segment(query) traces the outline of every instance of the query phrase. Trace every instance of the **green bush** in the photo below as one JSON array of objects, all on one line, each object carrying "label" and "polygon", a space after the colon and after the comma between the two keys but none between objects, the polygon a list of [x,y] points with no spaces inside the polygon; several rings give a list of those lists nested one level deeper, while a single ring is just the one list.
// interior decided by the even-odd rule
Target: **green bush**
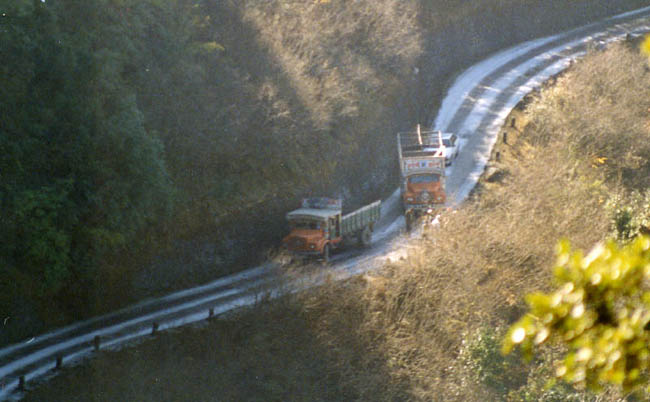
[{"label": "green bush", "polygon": [[504,355],[500,353],[500,342],[503,332],[499,328],[483,327],[468,339],[464,340],[460,356],[463,365],[473,373],[476,381],[490,388],[503,396],[510,390],[518,388],[526,383],[526,370],[520,359],[514,355]]},{"label": "green bush", "polygon": [[503,351],[509,354],[517,345],[529,360],[540,345],[555,342],[567,347],[567,352],[555,373],[557,377],[570,383],[600,391],[606,385],[614,385],[625,391],[635,390],[648,384],[648,371],[650,367],[650,250],[650,237],[640,236],[621,248],[613,241],[595,246],[585,257],[580,251],[572,252],[568,241],[559,242],[557,263],[554,272],[557,290],[549,294],[537,293],[529,294],[526,298],[530,311],[514,325],[509,330],[503,344]]},{"label": "green bush", "polygon": [[616,194],[607,201],[606,208],[610,214],[612,222],[612,231],[615,238],[620,241],[628,241],[636,237],[645,229],[650,228],[650,189],[643,192],[634,191],[627,195]]},{"label": "green bush", "polygon": [[543,402],[561,402],[574,401],[579,402],[598,400],[595,396],[582,391],[578,391],[570,385],[563,381],[555,381],[553,378],[553,370],[552,363],[556,354],[549,348],[544,350],[542,358],[535,364],[528,367],[526,384],[515,390],[509,391],[506,398],[508,401]]}]

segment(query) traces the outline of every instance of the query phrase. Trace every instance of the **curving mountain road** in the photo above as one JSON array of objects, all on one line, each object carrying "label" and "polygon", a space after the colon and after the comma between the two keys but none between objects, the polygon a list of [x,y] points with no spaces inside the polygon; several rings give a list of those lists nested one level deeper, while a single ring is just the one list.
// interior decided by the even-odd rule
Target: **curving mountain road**
[{"label": "curving mountain road", "polygon": [[[237,274],[222,278],[205,285],[175,293],[158,299],[146,301],[113,313],[74,324],[0,349],[0,400],[21,398],[20,388],[31,380],[53,373],[57,363],[66,364],[91,355],[96,348],[115,348],[159,330],[188,324],[288,292],[300,291],[319,284],[328,277],[344,278],[380,267],[386,259],[397,258],[405,253],[409,243],[403,234],[404,221],[399,208],[399,197],[397,191],[382,204],[382,217],[375,232],[373,248],[364,252],[352,251],[336,255],[329,269],[313,269],[310,274],[287,278],[275,263],[270,262]],[[434,124],[433,128],[459,133],[462,152],[448,171],[448,190],[454,203],[460,203],[469,193],[484,170],[494,143],[508,113],[525,95],[551,76],[566,68],[572,60],[583,55],[590,46],[597,46],[632,35],[650,32],[650,6],[564,33],[524,43],[496,54],[463,72],[448,91]]]}]

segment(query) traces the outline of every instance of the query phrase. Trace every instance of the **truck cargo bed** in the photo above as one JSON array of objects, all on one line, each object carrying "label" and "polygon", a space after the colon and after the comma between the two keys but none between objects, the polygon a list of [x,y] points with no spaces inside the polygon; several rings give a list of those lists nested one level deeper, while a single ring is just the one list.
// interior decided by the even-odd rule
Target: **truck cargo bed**
[{"label": "truck cargo bed", "polygon": [[349,235],[360,231],[379,220],[380,214],[380,205],[381,201],[376,201],[342,217],[341,223],[343,235]]}]

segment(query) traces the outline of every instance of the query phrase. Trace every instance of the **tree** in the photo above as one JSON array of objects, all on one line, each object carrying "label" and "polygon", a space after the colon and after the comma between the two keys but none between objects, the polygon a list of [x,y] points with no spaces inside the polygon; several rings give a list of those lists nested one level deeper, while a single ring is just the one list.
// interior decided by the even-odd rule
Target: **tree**
[{"label": "tree", "polygon": [[531,358],[536,348],[546,343],[558,343],[566,346],[566,355],[554,374],[567,382],[598,390],[608,384],[620,385],[623,390],[630,391],[647,384],[650,365],[650,237],[640,236],[622,248],[613,241],[597,245],[585,257],[580,251],[572,252],[568,241],[559,242],[558,257],[554,275],[558,288],[549,294],[537,293],[529,294],[526,299],[530,311],[510,328],[503,343],[503,352],[508,353],[515,347],[520,347],[525,357]]},{"label": "tree", "polygon": [[[64,288],[81,288],[95,285],[96,268],[108,253],[114,253],[136,240],[138,231],[165,215],[169,210],[172,191],[164,160],[162,143],[145,128],[144,119],[137,105],[134,91],[123,78],[126,62],[120,47],[130,43],[124,31],[113,30],[116,25],[101,22],[112,18],[113,9],[102,0],[67,1],[57,2],[19,2],[3,10],[3,27],[0,31],[0,73],[9,78],[0,88],[0,258],[4,273],[13,278],[20,278],[24,293],[48,303]],[[77,298],[73,306],[87,306]]]}]

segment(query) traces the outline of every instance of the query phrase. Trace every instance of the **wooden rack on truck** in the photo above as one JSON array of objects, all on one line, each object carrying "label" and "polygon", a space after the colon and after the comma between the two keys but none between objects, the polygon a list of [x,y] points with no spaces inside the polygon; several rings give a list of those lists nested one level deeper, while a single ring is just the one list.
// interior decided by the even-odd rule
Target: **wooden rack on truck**
[{"label": "wooden rack on truck", "polygon": [[398,155],[402,179],[401,188],[402,201],[405,217],[407,230],[411,230],[415,222],[424,215],[434,215],[445,206],[446,201],[445,184],[445,154],[441,131],[421,131],[418,125],[416,130],[411,132],[401,132],[397,134]]}]

